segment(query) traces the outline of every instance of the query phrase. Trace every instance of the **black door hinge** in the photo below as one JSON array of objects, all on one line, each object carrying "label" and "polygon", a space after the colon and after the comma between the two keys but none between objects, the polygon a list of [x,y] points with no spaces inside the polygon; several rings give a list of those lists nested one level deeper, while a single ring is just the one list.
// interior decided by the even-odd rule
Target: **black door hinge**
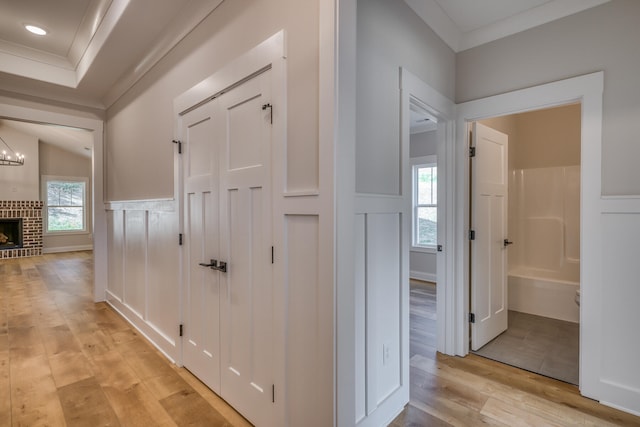
[{"label": "black door hinge", "polygon": [[437,245],[437,252],[443,252],[443,245]]},{"label": "black door hinge", "polygon": [[183,234],[181,233],[179,233],[179,245],[183,245]]},{"label": "black door hinge", "polygon": [[178,145],[178,153],[181,154],[182,154],[182,145],[181,141],[176,140],[172,140],[173,143]]},{"label": "black door hinge", "polygon": [[469,230],[469,240],[475,240],[475,230]]},{"label": "black door hinge", "polygon": [[270,110],[270,123],[273,124],[273,108],[272,104],[268,103],[262,105],[262,110],[266,110],[268,107]]},{"label": "black door hinge", "polygon": [[183,324],[180,324],[179,327],[179,336],[182,337],[183,335]]},{"label": "black door hinge", "polygon": [[469,322],[471,323],[475,323],[475,314],[473,313],[469,313]]},{"label": "black door hinge", "polygon": [[275,260],[274,251],[274,246],[272,246],[271,249],[271,261],[273,265],[274,263],[274,258]]},{"label": "black door hinge", "polygon": [[476,155],[476,147],[469,147],[469,157],[475,157]]}]

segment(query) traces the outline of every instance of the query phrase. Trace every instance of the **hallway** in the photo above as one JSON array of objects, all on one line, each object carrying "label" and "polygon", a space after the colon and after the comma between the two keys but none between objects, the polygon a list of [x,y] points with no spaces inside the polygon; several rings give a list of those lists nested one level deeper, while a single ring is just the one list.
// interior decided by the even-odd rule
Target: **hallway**
[{"label": "hallway", "polygon": [[605,406],[581,396],[575,386],[500,363],[472,354],[464,358],[447,356],[435,352],[436,342],[436,285],[424,282],[410,281],[410,403],[390,426],[395,427],[422,426],[474,426],[478,425],[509,426],[640,426],[640,418]]},{"label": "hallway", "polygon": [[[76,252],[0,261],[0,426],[120,426],[250,426],[244,419],[187,371],[170,363],[106,304],[91,302],[92,252]],[[435,285],[411,285],[411,402],[391,425],[396,427],[403,426],[537,425],[640,426],[640,418],[612,409],[580,396],[574,386],[472,355],[462,358],[435,354]]]},{"label": "hallway", "polygon": [[244,419],[187,371],[172,364],[105,303],[93,304],[92,299],[92,252],[74,252],[0,261],[0,426],[161,426],[249,426]]}]

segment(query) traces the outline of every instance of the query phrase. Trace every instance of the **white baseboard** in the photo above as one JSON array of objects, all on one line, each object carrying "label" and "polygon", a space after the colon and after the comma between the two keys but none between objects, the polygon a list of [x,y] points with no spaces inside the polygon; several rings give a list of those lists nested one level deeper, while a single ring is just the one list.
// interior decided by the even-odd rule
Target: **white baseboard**
[{"label": "white baseboard", "polygon": [[436,283],[437,278],[436,274],[418,271],[412,271],[414,270],[410,271],[410,278],[413,279],[425,281],[432,282]]},{"label": "white baseboard", "polygon": [[77,245],[75,246],[55,247],[47,248],[43,248],[42,252],[45,254],[52,253],[73,252],[78,251],[93,250],[93,245]]},{"label": "white baseboard", "polygon": [[133,327],[139,332],[155,347],[170,360],[173,364],[179,364],[178,357],[178,346],[177,337],[172,337],[168,336],[158,329],[152,324],[144,319],[141,315],[131,308],[108,290],[106,292],[106,302],[116,311]]}]

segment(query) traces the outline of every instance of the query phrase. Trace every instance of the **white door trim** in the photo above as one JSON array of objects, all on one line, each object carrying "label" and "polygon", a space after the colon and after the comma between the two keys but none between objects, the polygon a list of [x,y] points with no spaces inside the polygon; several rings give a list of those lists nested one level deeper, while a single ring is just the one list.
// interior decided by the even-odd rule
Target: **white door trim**
[{"label": "white door trim", "polygon": [[64,113],[57,113],[34,107],[24,107],[10,104],[10,100],[0,99],[0,118],[12,119],[79,128],[91,131],[93,136],[92,177],[93,248],[94,268],[94,302],[104,301],[108,282],[107,253],[107,223],[104,199],[104,176],[105,178],[103,147],[104,147],[103,134],[104,124],[102,120]]},{"label": "white door trim", "polygon": [[[581,133],[581,305],[580,352],[580,387],[582,395],[598,399],[601,370],[601,353],[599,347],[601,339],[601,314],[598,303],[602,290],[602,261],[599,255],[601,240],[600,214],[601,208],[601,172],[603,71],[590,74],[464,103],[457,105],[456,148],[457,181],[456,192],[457,216],[456,220],[457,242],[459,251],[456,255],[456,279],[452,293],[456,295],[455,310],[457,319],[468,319],[469,297],[469,259],[466,242],[469,220],[469,180],[467,126],[469,122],[576,102],[582,102]],[[469,329],[466,322],[460,322],[455,329],[455,354],[463,356],[469,352]]]},{"label": "white door trim", "polygon": [[[437,149],[438,179],[438,244],[443,246],[443,252],[439,253],[437,260],[437,287],[444,292],[437,292],[437,350],[447,354],[455,354],[454,328],[455,323],[454,298],[449,291],[454,289],[454,258],[456,241],[454,237],[454,228],[455,222],[450,219],[455,211],[455,198],[449,196],[455,190],[455,133],[455,107],[454,103],[404,68],[401,68],[400,86],[401,90],[401,137],[403,152],[408,156],[410,135],[409,131],[410,105],[412,101],[418,103],[438,120],[437,134],[438,138]],[[407,163],[402,169],[404,183],[403,188],[411,188],[410,168]],[[411,191],[405,193],[407,212],[411,212]],[[402,331],[404,343],[408,346],[408,329]],[[405,236],[406,241],[411,241],[411,236]]]}]

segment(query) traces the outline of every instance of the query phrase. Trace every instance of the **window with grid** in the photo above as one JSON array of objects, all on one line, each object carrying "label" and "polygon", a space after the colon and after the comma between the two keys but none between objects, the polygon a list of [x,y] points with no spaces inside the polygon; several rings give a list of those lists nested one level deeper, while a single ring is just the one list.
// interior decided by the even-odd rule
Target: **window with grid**
[{"label": "window with grid", "polygon": [[66,178],[47,176],[43,176],[43,198],[45,202],[45,233],[86,232],[86,208],[87,178]]},{"label": "window with grid", "polygon": [[425,158],[421,158],[422,162],[413,165],[413,247],[435,248],[437,244],[437,163],[434,156],[429,156]]}]

